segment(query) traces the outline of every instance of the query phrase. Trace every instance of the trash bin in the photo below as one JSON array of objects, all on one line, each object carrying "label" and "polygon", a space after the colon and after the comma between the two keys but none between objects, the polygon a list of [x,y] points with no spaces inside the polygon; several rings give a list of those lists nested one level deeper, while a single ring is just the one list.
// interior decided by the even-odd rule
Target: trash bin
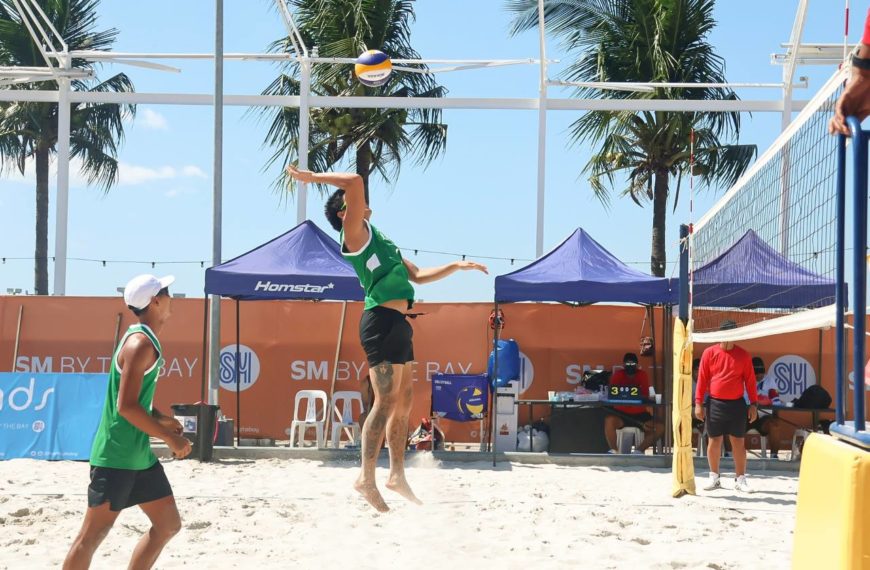
[{"label": "trash bin", "polygon": [[203,462],[208,462],[212,460],[217,414],[220,406],[204,404],[171,404],[174,417],[183,425],[183,435],[192,442],[192,450],[188,457],[197,459]]},{"label": "trash bin", "polygon": [[234,442],[234,420],[232,419],[225,418],[217,420],[217,432],[214,441],[214,445],[219,446],[233,446]]}]

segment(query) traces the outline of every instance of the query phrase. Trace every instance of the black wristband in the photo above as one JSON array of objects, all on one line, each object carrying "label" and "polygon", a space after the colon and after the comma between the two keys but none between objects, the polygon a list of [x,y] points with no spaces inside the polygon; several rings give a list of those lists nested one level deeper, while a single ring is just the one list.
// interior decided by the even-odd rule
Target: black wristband
[{"label": "black wristband", "polygon": [[862,58],[857,56],[853,54],[851,58],[851,65],[860,69],[865,70],[870,70],[870,58]]}]

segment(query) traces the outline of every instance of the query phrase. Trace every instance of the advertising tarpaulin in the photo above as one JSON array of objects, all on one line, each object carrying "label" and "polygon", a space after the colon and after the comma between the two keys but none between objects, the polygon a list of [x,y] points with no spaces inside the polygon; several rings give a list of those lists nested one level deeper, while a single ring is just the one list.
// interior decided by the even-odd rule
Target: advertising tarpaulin
[{"label": "advertising tarpaulin", "polygon": [[0,459],[28,458],[60,460],[88,460],[93,439],[99,423],[106,392],[108,376],[101,374],[0,373]]}]

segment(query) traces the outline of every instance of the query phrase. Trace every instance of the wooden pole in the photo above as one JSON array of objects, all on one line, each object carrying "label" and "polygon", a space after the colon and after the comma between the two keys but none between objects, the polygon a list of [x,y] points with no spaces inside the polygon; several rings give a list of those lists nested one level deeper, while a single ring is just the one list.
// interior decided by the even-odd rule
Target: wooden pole
[{"label": "wooden pole", "polygon": [[13,356],[12,365],[11,371],[14,372],[16,368],[17,359],[19,347],[21,329],[23,317],[23,305],[19,305],[19,310],[17,323],[16,334]]},{"label": "wooden pole", "polygon": [[326,415],[324,427],[324,443],[330,438],[329,433],[330,421],[332,416],[333,410],[337,411],[334,406],[333,399],[337,377],[337,369],[339,361],[341,346],[346,315],[347,301],[343,301],[337,342],[336,346],[330,390],[327,405]]},{"label": "wooden pole", "polygon": [[122,313],[118,312],[116,318],[116,324],[113,342],[112,351],[113,356],[119,341],[121,324],[122,320]]}]

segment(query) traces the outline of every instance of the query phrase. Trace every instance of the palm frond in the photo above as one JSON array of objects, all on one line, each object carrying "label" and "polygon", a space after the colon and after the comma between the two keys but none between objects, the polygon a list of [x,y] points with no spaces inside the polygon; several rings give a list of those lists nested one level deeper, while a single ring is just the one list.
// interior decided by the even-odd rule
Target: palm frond
[{"label": "palm frond", "polygon": [[[372,160],[371,169],[388,181],[398,174],[402,160],[409,156],[423,166],[445,151],[446,130],[440,109],[312,109],[310,116],[309,166],[325,171],[350,161],[350,149],[369,148]],[[316,46],[321,57],[353,58],[366,49],[379,49],[397,59],[418,59],[421,55],[412,47],[411,26],[415,18],[412,0],[290,0],[300,32],[309,49]],[[385,85],[373,88],[362,85],[353,75],[352,66],[314,65],[311,76],[311,92],[318,95],[337,96],[438,97],[446,95],[446,89],[436,83],[432,75],[394,71]],[[298,109],[273,109],[257,110],[261,120],[267,116],[272,119],[263,144],[274,150],[265,166],[266,170],[296,160],[298,156]],[[299,67],[293,64],[283,66],[281,75],[266,88],[264,94],[299,94]],[[270,43],[269,50],[285,52],[292,49],[288,37]],[[278,185],[283,186],[283,172],[278,178]]]}]

